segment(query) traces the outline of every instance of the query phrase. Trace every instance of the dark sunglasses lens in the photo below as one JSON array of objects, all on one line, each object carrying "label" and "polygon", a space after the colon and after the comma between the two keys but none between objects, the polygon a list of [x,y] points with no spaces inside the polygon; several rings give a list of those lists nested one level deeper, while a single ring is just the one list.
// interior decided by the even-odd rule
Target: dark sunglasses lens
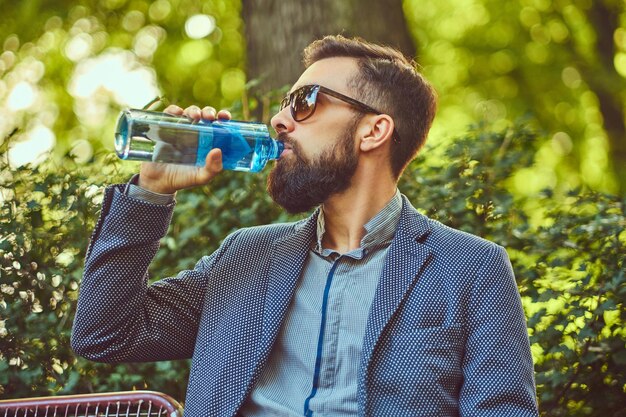
[{"label": "dark sunglasses lens", "polygon": [[317,93],[317,88],[314,86],[305,86],[293,92],[291,98],[291,108],[292,116],[295,121],[301,121],[311,116],[315,109]]}]

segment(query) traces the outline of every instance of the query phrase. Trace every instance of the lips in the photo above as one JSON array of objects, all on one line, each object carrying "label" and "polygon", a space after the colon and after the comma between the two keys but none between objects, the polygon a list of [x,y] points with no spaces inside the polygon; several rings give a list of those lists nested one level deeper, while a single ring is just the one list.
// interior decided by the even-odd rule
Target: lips
[{"label": "lips", "polygon": [[284,144],[284,148],[280,156],[281,158],[293,152],[293,148],[291,144],[287,142],[283,142]]}]

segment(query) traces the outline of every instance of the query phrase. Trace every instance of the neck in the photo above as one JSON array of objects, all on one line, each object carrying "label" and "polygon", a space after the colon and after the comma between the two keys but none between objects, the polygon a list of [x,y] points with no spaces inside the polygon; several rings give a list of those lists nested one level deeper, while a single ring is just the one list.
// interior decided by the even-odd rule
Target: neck
[{"label": "neck", "polygon": [[376,215],[393,197],[397,187],[395,182],[391,177],[384,179],[374,174],[362,179],[357,171],[350,187],[344,192],[331,196],[323,205],[325,231],[322,244],[326,248],[343,253],[359,248],[362,239],[366,232],[363,226]]}]

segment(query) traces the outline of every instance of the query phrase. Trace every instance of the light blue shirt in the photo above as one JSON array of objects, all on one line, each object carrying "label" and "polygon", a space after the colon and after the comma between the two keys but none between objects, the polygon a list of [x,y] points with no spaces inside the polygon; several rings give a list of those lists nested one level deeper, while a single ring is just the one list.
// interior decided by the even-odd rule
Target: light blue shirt
[{"label": "light blue shirt", "polygon": [[359,248],[343,254],[321,247],[324,230],[323,210],[318,217],[317,242],[309,253],[307,261],[283,326],[266,365],[252,391],[240,411],[245,417],[278,416],[284,417],[307,416],[353,416],[357,414],[357,376],[367,318],[387,253],[398,223],[402,205],[401,194],[397,190],[395,195],[387,205],[364,226],[366,233]]}]

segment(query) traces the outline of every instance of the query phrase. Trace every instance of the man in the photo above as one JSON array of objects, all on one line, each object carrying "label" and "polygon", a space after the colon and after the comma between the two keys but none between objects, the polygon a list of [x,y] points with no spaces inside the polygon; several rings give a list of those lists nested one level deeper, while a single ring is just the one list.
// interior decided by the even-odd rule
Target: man
[{"label": "man", "polygon": [[[220,150],[210,151],[204,169],[145,163],[131,184],[108,188],[88,252],[72,339],[74,351],[90,359],[109,362],[166,360],[192,357],[185,416],[537,416],[532,362],[521,302],[506,252],[498,245],[446,227],[419,214],[396,188],[398,177],[423,144],[435,113],[435,94],[429,85],[399,51],[336,35],[315,42],[305,49],[305,70],[271,122],[286,149],[268,178],[268,190],[275,201],[294,214],[320,205],[310,217],[300,222],[242,229],[227,237],[216,252],[200,260],[195,268],[147,287],[146,271],[169,224],[175,191],[207,183],[221,170]],[[213,108],[169,106],[167,112],[208,119],[216,118]],[[230,118],[224,110],[217,117]]]}]

